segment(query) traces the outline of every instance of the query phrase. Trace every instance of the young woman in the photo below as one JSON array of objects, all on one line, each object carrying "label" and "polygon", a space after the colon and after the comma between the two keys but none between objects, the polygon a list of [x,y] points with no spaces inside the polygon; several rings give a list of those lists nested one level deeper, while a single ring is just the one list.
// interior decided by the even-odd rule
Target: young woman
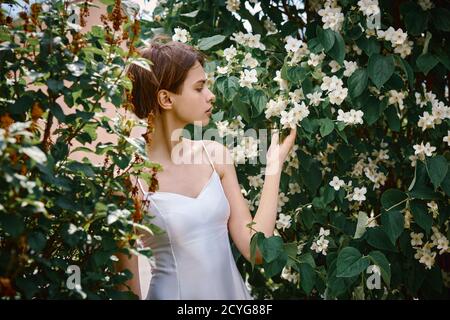
[{"label": "young woman", "polygon": [[[181,130],[188,124],[199,124],[203,126],[209,123],[215,97],[206,85],[205,72],[203,68],[204,56],[189,45],[158,37],[139,53],[153,63],[151,72],[134,64],[130,67],[129,74],[133,81],[133,102],[138,118],[152,118],[154,130],[149,134],[148,154],[151,161],[162,164],[164,171],[158,174],[159,190],[151,193],[140,183],[143,199],[148,202],[148,214],[156,217],[151,221],[166,232],[161,235],[143,235],[144,245],[151,247],[155,257],[156,267],[152,268],[152,276],[147,299],[252,299],[234,262],[229,241],[229,233],[237,248],[246,259],[250,261],[250,240],[255,231],[263,232],[267,237],[272,236],[276,221],[279,185],[283,163],[294,143],[296,135],[294,128],[280,145],[278,135],[274,133],[266,158],[266,173],[258,210],[253,219],[241,191],[230,153],[220,142],[186,139],[181,137]],[[135,275],[127,285],[141,297],[137,259],[120,256],[121,268],[127,268]],[[192,163],[179,163],[175,157],[183,154],[183,159],[203,159]],[[261,263],[261,255],[257,252],[257,263]],[[253,222],[251,229],[246,225]]]}]

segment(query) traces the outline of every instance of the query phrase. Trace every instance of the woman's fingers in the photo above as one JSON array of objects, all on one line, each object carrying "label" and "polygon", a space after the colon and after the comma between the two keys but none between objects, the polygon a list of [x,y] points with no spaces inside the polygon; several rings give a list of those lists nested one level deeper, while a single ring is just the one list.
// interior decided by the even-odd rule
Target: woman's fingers
[{"label": "woman's fingers", "polygon": [[291,148],[295,141],[296,135],[297,130],[295,126],[294,128],[291,128],[291,130],[288,136],[284,139],[283,144],[290,148]]},{"label": "woman's fingers", "polygon": [[279,141],[279,130],[275,129],[272,132],[272,136],[271,143],[272,145],[277,146]]}]

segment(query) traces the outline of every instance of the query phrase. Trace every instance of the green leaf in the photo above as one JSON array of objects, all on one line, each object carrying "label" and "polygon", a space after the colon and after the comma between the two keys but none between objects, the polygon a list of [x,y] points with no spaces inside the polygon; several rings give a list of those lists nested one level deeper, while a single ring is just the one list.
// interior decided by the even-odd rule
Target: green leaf
[{"label": "green leaf", "polygon": [[210,49],[216,45],[217,45],[223,42],[226,38],[226,36],[220,35],[215,35],[210,37],[199,39],[198,44],[198,48],[201,50],[205,51]]},{"label": "green leaf", "polygon": [[316,275],[313,268],[310,264],[305,263],[301,263],[299,267],[300,269],[300,283],[303,290],[304,290],[307,295],[309,295],[314,286],[316,278]]},{"label": "green leaf", "polygon": [[261,114],[265,109],[267,102],[267,97],[264,91],[260,90],[256,90],[252,92],[251,97],[251,101],[255,111],[257,111],[252,115],[256,117]]},{"label": "green leaf", "polygon": [[64,87],[64,84],[62,80],[50,79],[48,80],[47,81],[47,85],[49,89],[55,93],[57,93],[61,91]]},{"label": "green leaf", "polygon": [[420,35],[426,29],[428,21],[428,14],[420,8],[418,4],[410,2],[402,4],[401,9],[402,14],[404,18],[404,20],[408,34],[416,35]]},{"label": "green leaf", "polygon": [[390,105],[385,111],[386,119],[391,130],[396,132],[400,131],[401,127],[400,119],[398,116],[397,111],[394,105]]},{"label": "green leaf", "polygon": [[366,232],[365,237],[366,238],[368,243],[373,247],[379,249],[393,252],[397,252],[398,251],[395,246],[393,246],[391,241],[386,233],[382,227],[378,226],[376,227],[368,228]]},{"label": "green leaf", "polygon": [[41,252],[44,247],[45,247],[47,240],[45,236],[40,232],[33,232],[28,235],[28,243],[31,249],[35,251],[37,253]]},{"label": "green leaf", "polygon": [[360,211],[358,215],[357,225],[356,230],[354,235],[354,239],[357,239],[362,237],[366,231],[367,226],[369,218],[366,212]]},{"label": "green leaf", "polygon": [[439,62],[439,61],[435,56],[430,53],[426,53],[421,55],[417,58],[416,62],[418,69],[422,71],[425,75],[427,75],[429,71],[435,67]]},{"label": "green leaf", "polygon": [[380,267],[381,275],[388,287],[390,286],[391,275],[391,271],[390,264],[386,257],[382,252],[378,251],[371,251],[368,256],[372,260],[374,264]]},{"label": "green leaf", "polygon": [[414,71],[407,61],[399,56],[395,56],[396,58],[400,63],[400,65],[405,73],[407,77],[410,89],[413,89],[415,81]]},{"label": "green leaf", "polygon": [[318,39],[322,45],[326,53],[327,52],[333,47],[333,46],[335,42],[335,37],[334,32],[330,29],[323,29],[319,26],[317,26],[317,30],[316,31]]},{"label": "green leaf", "polygon": [[275,260],[280,254],[284,253],[283,246],[283,241],[281,237],[277,236],[273,236],[268,238],[267,238],[262,241],[262,247],[260,248],[264,258],[265,262],[269,263]]},{"label": "green leaf", "polygon": [[386,57],[380,54],[374,54],[369,58],[368,69],[368,73],[369,77],[379,90],[389,79],[390,79],[394,72],[395,67],[394,60],[392,56]]},{"label": "green leaf", "polygon": [[371,125],[375,123],[379,118],[383,111],[383,102],[376,98],[370,95],[361,108],[364,113],[363,117],[365,121],[369,125]]},{"label": "green leaf", "polygon": [[441,183],[445,178],[447,174],[448,170],[448,165],[447,161],[445,157],[441,155],[438,155],[427,159],[428,170],[428,174],[435,188],[435,192]]},{"label": "green leaf", "polygon": [[33,99],[31,96],[27,95],[22,95],[24,96],[19,97],[13,105],[9,105],[8,111],[12,114],[23,114],[29,110],[30,110],[33,104]]},{"label": "green leaf", "polygon": [[365,37],[360,37],[356,42],[359,48],[360,48],[365,52],[368,57],[370,57],[374,54],[378,54],[380,51],[380,46],[379,41],[375,40],[374,38],[370,38],[368,39],[364,36]]},{"label": "green leaf", "polygon": [[294,83],[301,82],[305,79],[308,73],[306,69],[301,67],[296,66],[294,67],[287,67],[286,72],[287,80],[288,80]]},{"label": "green leaf", "polygon": [[240,88],[239,81],[236,77],[232,76],[227,78],[226,78],[223,85],[223,92],[224,98],[228,100],[228,101],[232,101],[235,96]]},{"label": "green leaf", "polygon": [[387,190],[382,194],[381,199],[381,203],[383,207],[386,211],[389,211],[393,209],[397,210],[401,210],[405,208],[406,204],[405,200],[409,197],[405,193],[400,190],[391,188]]},{"label": "green leaf", "polygon": [[392,243],[394,246],[398,238],[404,229],[404,218],[403,214],[399,211],[395,211],[391,210],[391,211],[383,213],[381,217],[382,226]]},{"label": "green leaf", "polygon": [[307,171],[302,170],[302,172],[303,180],[307,188],[310,192],[311,194],[315,194],[322,181],[322,175],[321,171],[317,162],[313,162],[315,163],[311,164],[310,169]]},{"label": "green leaf", "polygon": [[361,253],[356,248],[350,247],[346,247],[340,251],[338,255],[337,262],[337,272],[336,277],[351,277],[359,275],[362,272],[366,270],[369,265],[369,259],[366,257],[362,257]]},{"label": "green leaf", "polygon": [[37,163],[42,164],[47,161],[47,158],[44,152],[39,148],[35,146],[30,146],[32,147],[26,147],[22,148],[22,152],[24,153],[32,159]]},{"label": "green leaf", "polygon": [[368,74],[365,68],[359,68],[349,77],[348,81],[348,85],[349,93],[352,98],[355,98],[361,95],[367,87],[368,83]]},{"label": "green leaf", "polygon": [[257,232],[252,236],[250,246],[250,260],[252,267],[252,269],[254,269],[256,257],[257,247],[258,249],[259,245],[265,238],[264,234],[261,232]]},{"label": "green leaf", "polygon": [[0,213],[0,226],[2,230],[2,233],[4,233],[8,234],[12,237],[18,237],[23,231],[25,227],[23,217],[20,216],[16,214],[7,213],[9,214],[2,213],[1,215]]},{"label": "green leaf", "polygon": [[428,212],[426,204],[422,201],[418,200],[412,200],[410,204],[411,213],[412,213],[415,222],[428,234],[430,232],[432,224],[432,217]]},{"label": "green leaf", "polygon": [[447,9],[441,6],[438,8],[433,8],[431,11],[432,21],[436,28],[436,29],[448,32],[450,31],[450,11]]},{"label": "green leaf", "polygon": [[282,252],[275,260],[269,263],[265,262],[264,265],[264,270],[266,277],[270,278],[280,273],[286,264],[288,258],[286,253]]},{"label": "green leaf", "polygon": [[305,253],[299,256],[298,259],[301,264],[309,264],[312,268],[316,268],[316,265],[313,257],[311,253],[307,252],[309,253]]},{"label": "green leaf", "polygon": [[344,40],[340,34],[336,32],[334,32],[335,37],[335,41],[333,47],[328,51],[328,55],[332,57],[335,60],[341,65],[343,65],[344,60],[345,56],[345,44]]},{"label": "green leaf", "polygon": [[320,125],[320,133],[322,137],[324,137],[330,134],[334,129],[334,122],[330,119],[329,118],[319,119]]},{"label": "green leaf", "polygon": [[308,49],[309,49],[311,53],[318,54],[324,50],[324,49],[319,39],[317,38],[313,38],[307,41]]},{"label": "green leaf", "polygon": [[450,170],[448,170],[446,175],[444,179],[441,183],[441,187],[447,195],[448,196],[450,196]]}]

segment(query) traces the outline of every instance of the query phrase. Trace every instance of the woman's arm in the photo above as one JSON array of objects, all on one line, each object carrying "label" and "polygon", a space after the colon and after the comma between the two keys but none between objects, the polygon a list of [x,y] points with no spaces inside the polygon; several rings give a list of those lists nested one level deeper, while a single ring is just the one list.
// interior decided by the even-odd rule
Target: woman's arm
[{"label": "woman's arm", "polygon": [[[250,261],[250,242],[255,230],[264,233],[266,237],[272,237],[277,217],[277,211],[279,186],[282,169],[283,164],[294,143],[296,135],[296,129],[292,129],[288,137],[280,144],[278,144],[278,134],[273,134],[271,145],[268,151],[267,157],[266,174],[258,208],[254,218],[252,218],[247,204],[241,192],[234,165],[229,150],[225,147],[217,143],[222,148],[221,152],[225,154],[225,163],[219,166],[223,167],[222,181],[222,185],[230,205],[231,212],[228,227],[234,243],[246,260]],[[256,256],[256,264],[262,263],[262,257],[258,250]],[[252,227],[254,230],[250,229],[247,225],[252,222],[254,223]]]}]

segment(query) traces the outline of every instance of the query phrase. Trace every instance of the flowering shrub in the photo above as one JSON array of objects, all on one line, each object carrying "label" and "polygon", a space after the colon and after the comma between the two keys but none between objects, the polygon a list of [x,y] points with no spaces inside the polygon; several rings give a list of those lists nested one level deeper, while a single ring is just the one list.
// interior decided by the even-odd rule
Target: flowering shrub
[{"label": "flowering shrub", "polygon": [[[139,201],[131,196],[138,192],[129,177],[140,174],[154,190],[150,173],[142,173],[142,167],[159,169],[147,160],[143,139],[132,139],[130,133],[135,124],[123,116],[111,119],[103,114],[105,102],[118,108],[127,105],[122,96],[131,83],[124,75],[124,68],[132,61],[148,68],[145,61],[138,59],[133,49],[139,37],[139,21],[123,15],[119,3],[112,2],[109,13],[102,16],[103,26],[96,26],[85,33],[81,30],[89,8],[89,1],[75,6],[63,1],[45,1],[19,13],[20,18],[14,19],[7,15],[8,10],[0,11],[0,147],[0,295],[2,299],[32,298],[47,299],[92,299],[133,298],[132,294],[117,288],[132,276],[128,271],[116,272],[114,265],[117,253],[151,255],[150,250],[135,245],[137,237],[134,231],[154,229],[147,216],[143,217]],[[99,127],[118,138],[116,143],[101,141],[91,147],[86,146],[96,140]],[[87,156],[81,161],[74,160],[73,154],[79,151],[104,157],[103,165],[95,165]],[[79,23],[70,14],[80,10]],[[122,40],[127,42],[127,51],[120,46]]]},{"label": "flowering shrub", "polygon": [[294,297],[364,299],[448,297],[449,275],[443,261],[448,258],[450,173],[449,169],[450,115],[448,90],[450,11],[447,3],[423,0],[395,2],[374,0],[312,1],[299,2],[281,1],[167,1],[159,1],[151,19],[142,22],[143,34],[147,36],[162,32],[172,34],[175,41],[187,42],[208,53],[210,57],[205,69],[217,97],[213,125],[221,137],[232,137],[238,142],[228,145],[236,163],[240,184],[253,214],[256,210],[263,181],[263,165],[252,162],[260,151],[258,137],[244,137],[246,129],[281,128],[298,127],[298,138],[282,174],[275,236],[266,239],[260,232],[252,239],[252,251],[258,246],[264,255],[264,265],[255,266],[238,257],[238,265],[256,298],[290,298]]}]

